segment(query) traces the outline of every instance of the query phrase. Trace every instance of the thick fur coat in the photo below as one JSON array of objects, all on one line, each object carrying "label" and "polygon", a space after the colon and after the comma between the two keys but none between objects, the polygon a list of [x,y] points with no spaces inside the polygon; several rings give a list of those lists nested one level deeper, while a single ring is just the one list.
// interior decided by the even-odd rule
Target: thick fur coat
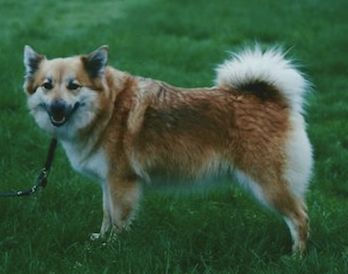
[{"label": "thick fur coat", "polygon": [[309,86],[304,77],[279,49],[275,48],[263,52],[258,46],[234,55],[217,68],[216,86],[209,88],[188,89],[175,87],[160,81],[130,75],[107,65],[108,48],[104,46],[89,54],[65,58],[48,59],[26,45],[24,56],[26,71],[24,88],[28,96],[28,105],[31,113],[40,127],[53,136],[59,139],[74,169],[98,179],[102,185],[104,215],[100,232],[92,236],[105,238],[110,233],[119,233],[129,225],[139,202],[142,182],[150,184],[154,180],[165,183],[169,181],[192,184],[217,175],[236,176],[241,184],[248,190],[265,206],[281,214],[289,227],[294,242],[293,250],[304,252],[309,227],[304,195],[310,178],[312,166],[312,149],[306,133],[303,112],[304,96]]}]

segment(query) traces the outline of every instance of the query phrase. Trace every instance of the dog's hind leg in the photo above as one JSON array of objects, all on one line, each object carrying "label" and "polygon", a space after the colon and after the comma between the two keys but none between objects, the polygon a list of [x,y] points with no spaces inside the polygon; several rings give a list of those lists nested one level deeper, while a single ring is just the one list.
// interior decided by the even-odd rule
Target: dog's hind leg
[{"label": "dog's hind leg", "polygon": [[304,200],[299,198],[294,195],[286,184],[281,183],[280,186],[273,186],[267,193],[266,199],[269,205],[281,214],[289,228],[292,237],[293,243],[293,252],[302,255],[306,248],[306,244],[309,232],[309,224],[307,212],[307,208],[305,204]]},{"label": "dog's hind leg", "polygon": [[294,240],[294,245],[293,247],[294,251],[298,251],[303,252],[305,248],[305,241],[308,235],[309,227],[308,223],[307,210],[304,197],[310,181],[313,163],[311,145],[304,129],[305,127],[304,121],[302,116],[295,114],[293,114],[291,118],[292,124],[292,130],[289,135],[289,138],[286,145],[285,158],[285,164],[283,169],[283,173],[281,179],[288,184],[286,184],[288,192],[294,197],[296,210],[284,214],[284,218],[289,228]]},{"label": "dog's hind leg", "polygon": [[286,223],[289,227],[293,242],[293,252],[301,254],[305,251],[307,238],[308,237],[309,227],[307,212],[304,199],[296,196],[292,191],[289,183],[282,178],[282,176],[274,176],[275,173],[268,171],[272,168],[262,171],[262,175],[258,177],[257,181],[246,175],[242,172],[238,172],[238,176],[243,185],[266,207],[279,213],[284,217]]}]

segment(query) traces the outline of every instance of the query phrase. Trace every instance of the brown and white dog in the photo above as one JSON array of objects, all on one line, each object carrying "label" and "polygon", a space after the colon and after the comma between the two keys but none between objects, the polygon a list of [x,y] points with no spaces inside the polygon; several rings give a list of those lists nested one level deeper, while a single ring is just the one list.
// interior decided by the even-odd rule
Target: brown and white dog
[{"label": "brown and white dog", "polygon": [[104,46],[89,54],[65,58],[48,59],[26,45],[24,53],[24,62],[26,69],[24,88],[28,96],[28,106],[38,125],[51,135],[59,139],[74,169],[100,180],[103,191],[103,202],[104,216],[100,231],[92,236],[105,238],[111,233],[120,233],[130,222],[138,205],[141,194],[141,181],[149,183],[157,177],[164,183],[168,181],[194,183],[213,176],[224,174],[228,176],[236,175],[240,182],[265,206],[281,214],[289,227],[294,242],[293,250],[302,253],[305,248],[309,227],[304,195],[310,179],[312,166],[312,150],[306,132],[303,114],[304,96],[310,86],[303,76],[278,48],[263,51],[257,46],[234,55],[217,68],[216,86],[209,88],[184,89],[172,86],[160,81],[130,75],[107,65],[108,48]]}]

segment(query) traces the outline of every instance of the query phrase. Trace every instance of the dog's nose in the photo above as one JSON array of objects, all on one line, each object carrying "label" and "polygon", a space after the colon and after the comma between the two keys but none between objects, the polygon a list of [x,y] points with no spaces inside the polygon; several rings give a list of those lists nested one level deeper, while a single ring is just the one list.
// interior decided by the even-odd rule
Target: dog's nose
[{"label": "dog's nose", "polygon": [[61,100],[56,100],[51,104],[49,109],[52,116],[56,117],[60,117],[65,116],[66,108],[66,104]]}]

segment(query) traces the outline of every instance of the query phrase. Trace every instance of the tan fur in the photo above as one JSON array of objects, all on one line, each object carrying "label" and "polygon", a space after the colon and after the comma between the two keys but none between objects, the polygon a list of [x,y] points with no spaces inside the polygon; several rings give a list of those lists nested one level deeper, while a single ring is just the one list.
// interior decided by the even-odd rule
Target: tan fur
[{"label": "tan fur", "polygon": [[[119,233],[129,224],[137,207],[141,192],[141,180],[150,184],[153,178],[165,181],[193,183],[210,177],[215,174],[231,174],[235,170],[250,181],[249,186],[262,203],[280,213],[288,219],[298,235],[294,235],[294,249],[303,253],[308,232],[307,215],[303,197],[296,195],[284,175],[289,163],[287,157],[286,148],[293,125],[290,120],[291,110],[289,103],[272,84],[265,87],[266,91],[275,95],[265,98],[247,90],[240,90],[230,87],[220,87],[189,89],[177,88],[160,81],[132,76],[108,66],[98,77],[91,77],[86,68],[85,63],[89,56],[81,56],[49,60],[37,54],[38,68],[26,77],[25,89],[28,93],[29,107],[40,126],[60,139],[72,164],[77,170],[90,174],[101,180],[104,192],[104,216],[100,236],[105,237],[109,231]],[[94,114],[89,123],[75,132],[68,128],[69,123],[78,123],[73,119],[84,119],[76,114],[82,111],[83,107],[77,110],[66,124],[58,128],[39,121],[47,114],[38,113],[30,98],[37,92],[44,94],[37,99],[43,97],[48,103],[63,97],[64,101],[74,100],[78,93],[84,91],[94,93],[97,101],[88,111]],[[99,159],[100,155],[104,155],[106,166],[104,176],[102,169],[94,170],[94,159]],[[54,78],[54,88],[49,91],[41,91],[41,86],[48,77]],[[71,91],[66,88],[69,77],[83,87],[79,90]],[[76,148],[76,154],[67,148]]]}]

